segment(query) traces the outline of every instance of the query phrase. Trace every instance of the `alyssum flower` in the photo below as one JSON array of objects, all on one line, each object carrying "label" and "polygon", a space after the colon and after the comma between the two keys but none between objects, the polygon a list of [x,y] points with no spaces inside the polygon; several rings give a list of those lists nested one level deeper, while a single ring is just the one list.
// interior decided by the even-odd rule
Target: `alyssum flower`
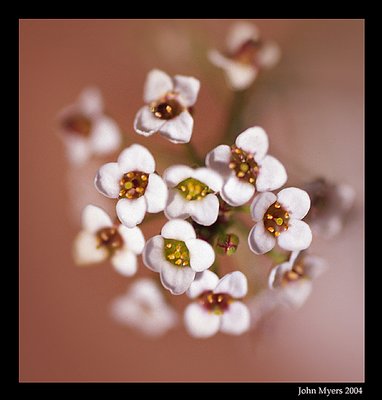
[{"label": "alyssum flower", "polygon": [[249,329],[250,323],[250,314],[246,305],[238,300],[244,297],[247,293],[247,280],[244,274],[240,271],[236,271],[223,276],[220,280],[216,274],[208,270],[198,274],[187,292],[188,296],[196,301],[187,306],[185,310],[184,317],[185,326],[190,335],[199,338],[206,338],[214,335],[219,331],[229,334],[236,335],[240,335]]},{"label": "alyssum flower", "polygon": [[99,169],[95,178],[95,186],[99,192],[108,197],[118,199],[116,206],[116,212],[119,219],[127,227],[131,228],[141,223],[144,218],[146,211],[150,213],[157,213],[164,210],[168,194],[167,188],[161,177],[155,173],[155,161],[152,155],[145,147],[138,144],[133,144],[122,151],[118,158],[117,162],[112,162],[105,164]]},{"label": "alyssum flower", "polygon": [[243,90],[250,86],[256,78],[258,73],[262,69],[272,68],[278,61],[280,57],[280,50],[277,44],[271,40],[263,41],[260,37],[257,27],[253,24],[246,22],[238,22],[232,26],[227,38],[227,50],[224,54],[216,50],[210,50],[208,54],[210,61],[218,67],[222,68],[225,72],[228,83],[233,90]]},{"label": "alyssum flower", "polygon": [[66,147],[68,157],[71,162],[77,165],[81,165],[89,159],[93,155],[105,155],[117,150],[121,142],[121,134],[118,126],[115,121],[106,115],[103,110],[103,100],[100,91],[95,88],[88,88],[82,91],[77,101],[73,104],[65,108],[58,116],[59,122],[59,133]]},{"label": "alyssum flower", "polygon": [[310,206],[310,198],[306,192],[298,188],[290,187],[282,190],[276,194],[269,192],[259,193],[255,198],[251,206],[251,216],[256,223],[249,233],[248,240],[249,246],[252,251],[257,254],[263,254],[273,249],[277,242],[280,247],[288,251],[303,250],[310,246],[312,239],[312,233],[308,224],[301,220],[308,213]]},{"label": "alyssum flower", "polygon": [[200,82],[196,78],[178,75],[172,78],[162,71],[155,69],[148,74],[144,89],[144,100],[146,104],[138,112],[134,121],[134,128],[137,133],[146,136],[150,136],[157,132],[169,140],[174,143],[186,143],[190,141],[192,135],[193,125],[193,118],[190,112],[190,108],[195,104],[200,87]]},{"label": "alyssum flower", "polygon": [[153,271],[160,273],[160,278],[163,286],[173,294],[178,295],[184,293],[190,286],[195,277],[196,272],[203,271],[211,266],[215,259],[215,254],[213,248],[207,242],[196,238],[195,230],[189,222],[179,219],[174,219],[169,221],[162,227],[161,234],[153,237],[147,241],[143,253],[143,261],[146,266]]},{"label": "alyssum flower", "polygon": [[217,171],[220,175],[224,177],[224,183],[220,194],[224,201],[233,206],[239,206],[250,200],[257,190],[261,192],[274,190],[280,188],[287,181],[287,176],[284,166],[275,158],[267,154],[269,143],[267,133],[260,127],[256,126],[247,129],[236,137],[235,144],[231,146],[225,145],[219,145],[207,154],[205,162],[207,166]]},{"label": "alyssum flower", "polygon": [[167,204],[164,211],[168,219],[177,218],[185,219],[190,217],[196,222],[201,225],[207,226],[211,225],[217,220],[219,212],[219,201],[216,195],[221,189],[223,181],[220,175],[211,169],[203,167],[194,169],[184,165],[175,165],[166,169],[163,174],[163,178],[169,188],[169,194]]},{"label": "alyssum flower", "polygon": [[145,244],[145,239],[139,227],[129,228],[120,224],[114,224],[108,214],[102,209],[93,205],[87,205],[82,212],[82,230],[77,236],[74,243],[74,259],[77,265],[82,266],[101,262],[109,258],[114,268],[121,274],[126,276],[130,276],[134,275],[137,269],[137,255],[141,254]]}]

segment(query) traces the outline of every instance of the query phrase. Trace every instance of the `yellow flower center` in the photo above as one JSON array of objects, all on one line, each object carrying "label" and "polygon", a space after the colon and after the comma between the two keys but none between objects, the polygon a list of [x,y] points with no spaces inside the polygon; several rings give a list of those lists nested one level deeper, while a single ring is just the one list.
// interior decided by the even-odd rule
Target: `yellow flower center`
[{"label": "yellow flower center", "polygon": [[165,238],[164,241],[164,252],[166,260],[176,266],[181,267],[185,267],[190,266],[190,256],[189,251],[185,243],[185,242],[173,239],[169,239]]},{"label": "yellow flower center", "polygon": [[192,178],[187,178],[178,184],[176,187],[180,192],[186,200],[201,200],[209,194],[214,192],[205,184],[196,179]]},{"label": "yellow flower center", "polygon": [[229,165],[229,168],[235,172],[235,174],[238,178],[254,185],[259,172],[259,167],[254,159],[253,154],[248,153],[234,145],[231,148],[231,157]]},{"label": "yellow flower center", "polygon": [[282,278],[281,285],[284,286],[291,282],[294,282],[304,277],[304,266],[302,262],[298,262],[300,263],[295,263],[291,270],[285,272]]},{"label": "yellow flower center", "polygon": [[119,183],[120,187],[119,198],[136,199],[144,195],[146,189],[148,184],[148,174],[140,171],[131,171],[124,174]]},{"label": "yellow flower center", "polygon": [[288,222],[290,217],[287,211],[281,207],[280,203],[276,202],[271,205],[267,210],[263,218],[264,222],[265,229],[271,234],[275,237],[277,237],[284,231],[288,229]]}]

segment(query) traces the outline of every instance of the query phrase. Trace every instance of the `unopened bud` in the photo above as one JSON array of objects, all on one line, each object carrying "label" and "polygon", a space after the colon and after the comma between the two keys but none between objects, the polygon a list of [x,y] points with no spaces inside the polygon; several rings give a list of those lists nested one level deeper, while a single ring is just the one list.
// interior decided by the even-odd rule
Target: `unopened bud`
[{"label": "unopened bud", "polygon": [[236,252],[239,242],[239,237],[234,234],[231,233],[227,234],[223,234],[219,235],[217,239],[216,246],[217,251],[221,254],[225,254],[229,256],[234,254]]}]

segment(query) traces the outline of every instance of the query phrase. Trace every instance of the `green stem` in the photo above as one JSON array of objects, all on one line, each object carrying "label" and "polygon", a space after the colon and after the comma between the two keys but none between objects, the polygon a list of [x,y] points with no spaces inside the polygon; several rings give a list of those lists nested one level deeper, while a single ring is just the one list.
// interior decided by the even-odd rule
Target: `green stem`
[{"label": "green stem", "polygon": [[274,249],[273,249],[266,253],[265,254],[265,255],[271,258],[276,264],[280,264],[288,260],[289,258],[289,254],[291,253],[287,252],[288,253],[278,251]]},{"label": "green stem", "polygon": [[204,162],[199,156],[194,146],[191,142],[189,142],[185,144],[186,149],[191,160],[194,163],[198,166],[200,166],[204,164]]}]

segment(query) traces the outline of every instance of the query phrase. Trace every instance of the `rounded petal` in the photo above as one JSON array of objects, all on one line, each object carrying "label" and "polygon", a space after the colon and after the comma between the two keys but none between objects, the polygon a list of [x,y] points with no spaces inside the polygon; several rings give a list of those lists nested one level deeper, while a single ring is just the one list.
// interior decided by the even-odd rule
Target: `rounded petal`
[{"label": "rounded petal", "polygon": [[292,282],[280,289],[281,299],[289,306],[296,309],[301,307],[304,304],[311,293],[312,289],[312,282],[306,279],[301,279],[295,282]]},{"label": "rounded petal", "polygon": [[199,92],[200,86],[200,81],[194,77],[190,77],[186,76],[177,75],[173,78],[174,86],[174,91],[179,94],[181,102],[185,107],[189,107],[195,104]]},{"label": "rounded petal", "polygon": [[153,101],[157,100],[168,92],[173,90],[173,82],[170,76],[166,74],[166,73],[162,71],[157,69],[152,69],[148,74],[145,82],[144,89],[144,99],[145,103],[149,103]]},{"label": "rounded petal", "polygon": [[221,176],[216,172],[213,170],[209,168],[202,167],[194,170],[193,173],[192,177],[207,185],[207,186],[215,192],[219,192],[221,189],[223,184],[223,180]]},{"label": "rounded petal", "polygon": [[289,223],[288,229],[280,234],[278,238],[278,243],[280,247],[286,250],[292,251],[299,250],[303,250],[309,247],[311,243],[312,239],[312,233],[310,228],[308,224],[303,221],[296,219],[291,219]]},{"label": "rounded petal", "polygon": [[166,207],[163,211],[168,219],[178,218],[185,219],[189,217],[190,215],[188,211],[188,203],[183,196],[179,193],[177,189],[170,189],[168,194],[168,198]]},{"label": "rounded petal", "polygon": [[251,184],[247,182],[239,180],[235,175],[231,175],[227,180],[223,186],[221,192],[221,196],[223,200],[232,206],[239,206],[244,204],[251,199],[255,192],[255,187]]},{"label": "rounded petal", "polygon": [[161,235],[156,235],[147,241],[143,251],[143,262],[146,267],[155,272],[160,272],[161,268],[168,263],[165,259],[164,254],[164,243],[163,239]]},{"label": "rounded petal", "polygon": [[141,108],[136,115],[134,121],[134,128],[135,132],[139,134],[147,137],[159,131],[165,123],[165,121],[158,118],[154,116],[147,105]]},{"label": "rounded petal", "polygon": [[101,93],[99,89],[95,87],[89,87],[84,89],[79,96],[78,100],[78,104],[81,108],[82,112],[88,115],[96,115],[102,113],[104,108],[103,99]]},{"label": "rounded petal", "polygon": [[165,288],[169,290],[172,294],[177,295],[183,294],[190,286],[195,276],[195,271],[188,267],[178,267],[168,262],[162,266],[160,273],[161,282]]},{"label": "rounded petal", "polygon": [[199,305],[194,302],[186,307],[184,315],[184,319],[185,327],[188,333],[192,336],[198,338],[207,338],[212,336],[216,334],[220,328],[221,320],[220,316],[209,312],[205,310]]},{"label": "rounded petal", "polygon": [[168,194],[168,190],[166,185],[162,178],[154,173],[149,175],[148,185],[146,189],[144,197],[145,197],[147,205],[147,211],[150,213],[157,213],[164,210],[167,202]]},{"label": "rounded petal", "polygon": [[234,52],[238,50],[243,44],[249,40],[255,40],[259,38],[259,33],[257,27],[252,23],[241,21],[233,24],[227,36],[227,47],[230,52]]},{"label": "rounded petal", "polygon": [[287,174],[285,169],[281,162],[272,156],[268,155],[267,154],[261,162],[259,174],[256,180],[256,189],[261,192],[276,190],[277,189],[284,185],[287,180]]},{"label": "rounded petal", "polygon": [[205,241],[200,239],[189,239],[185,242],[189,251],[190,257],[190,266],[194,271],[199,272],[203,271],[207,269],[214,263],[215,259],[215,253],[211,245]]},{"label": "rounded petal", "polygon": [[129,277],[134,275],[137,270],[137,256],[126,248],[115,253],[111,259],[111,262],[116,271],[122,275]]},{"label": "rounded petal", "polygon": [[91,145],[94,153],[100,155],[107,154],[114,151],[118,149],[121,143],[121,134],[118,126],[115,121],[108,117],[104,116],[96,119],[91,135]]},{"label": "rounded petal", "polygon": [[286,272],[291,270],[293,266],[290,261],[286,261],[286,262],[280,264],[274,267],[270,272],[268,279],[268,285],[270,289],[274,289],[280,287],[281,285],[283,276]]},{"label": "rounded petal", "polygon": [[97,263],[101,262],[107,259],[108,253],[106,249],[102,247],[98,247],[98,241],[95,235],[85,231],[81,231],[76,237],[74,243],[73,253],[74,261],[76,265],[80,266]]},{"label": "rounded petal", "polygon": [[187,201],[187,210],[192,219],[196,222],[201,225],[208,226],[212,225],[217,219],[219,211],[219,201],[216,195],[210,194],[201,200]]},{"label": "rounded petal", "polygon": [[192,225],[188,222],[181,219],[174,219],[167,222],[162,228],[161,233],[162,237],[169,239],[173,239],[182,241],[186,241],[190,239],[196,239],[196,234],[194,229]]},{"label": "rounded petal", "polygon": [[335,185],[334,191],[335,195],[339,202],[338,207],[342,210],[346,212],[350,210],[354,203],[356,194],[355,190],[351,185],[343,183],[344,184],[341,184]]},{"label": "rounded petal", "polygon": [[328,264],[326,260],[320,257],[312,255],[306,255],[303,262],[304,264],[304,275],[310,279],[315,279],[318,277],[328,269]]},{"label": "rounded petal", "polygon": [[234,298],[240,298],[244,297],[247,293],[248,289],[248,284],[246,276],[242,272],[238,271],[233,272],[228,274],[221,278],[213,292],[216,293],[226,293],[230,295]]},{"label": "rounded petal", "polygon": [[281,57],[281,51],[279,46],[275,41],[268,40],[264,44],[259,50],[256,59],[261,68],[266,68],[266,69],[274,67],[279,61]]},{"label": "rounded petal", "polygon": [[220,330],[225,333],[234,335],[238,335],[242,334],[248,330],[250,326],[250,313],[246,305],[239,301],[229,304],[229,309],[223,314],[222,319]]},{"label": "rounded petal", "polygon": [[81,215],[82,223],[84,230],[90,233],[95,234],[99,230],[105,227],[109,227],[113,225],[112,221],[108,214],[101,208],[93,205],[87,205],[83,210]]},{"label": "rounded petal", "polygon": [[187,292],[188,297],[192,298],[196,298],[201,294],[206,291],[210,291],[214,290],[219,281],[218,275],[209,270],[204,271],[196,274],[194,281],[191,284]]},{"label": "rounded petal", "polygon": [[265,156],[268,150],[269,143],[268,136],[263,128],[257,126],[253,126],[255,127],[248,128],[237,137],[235,142],[236,146],[240,148],[246,152],[254,155],[257,162],[261,161]]},{"label": "rounded petal", "polygon": [[144,198],[145,197],[141,197],[137,199],[120,199],[117,203],[116,208],[116,212],[118,217],[122,224],[128,227],[128,228],[132,228],[139,224],[143,221],[146,211],[146,202]]},{"label": "rounded petal", "polygon": [[135,170],[150,174],[155,171],[155,161],[150,151],[145,147],[141,145],[137,144],[133,144],[122,151],[118,158],[118,165],[120,169],[123,173]]},{"label": "rounded petal", "polygon": [[263,218],[267,210],[272,204],[276,202],[277,198],[277,197],[274,193],[270,192],[264,192],[262,193],[258,193],[255,197],[252,203],[250,208],[252,219],[255,221],[259,221],[263,220]]},{"label": "rounded petal", "polygon": [[95,178],[94,184],[96,188],[99,192],[107,197],[112,198],[118,198],[119,194],[120,188],[119,182],[123,174],[121,172],[119,168],[117,163],[111,162],[112,163],[107,163],[100,167]]},{"label": "rounded petal", "polygon": [[128,250],[135,254],[141,254],[145,245],[145,239],[143,234],[140,228],[138,227],[129,228],[124,225],[120,224],[118,227],[118,231],[122,237],[126,247],[128,248]]},{"label": "rounded petal", "polygon": [[184,165],[177,164],[169,167],[163,172],[163,178],[168,186],[172,188],[173,187],[174,187],[184,180],[193,176],[194,170],[194,169]]},{"label": "rounded petal", "polygon": [[87,160],[91,157],[91,146],[89,145],[89,141],[90,140],[76,137],[70,137],[67,136],[63,136],[64,142],[66,149],[66,155],[70,163],[72,164],[81,166],[85,164]]},{"label": "rounded petal", "polygon": [[[266,231],[264,225],[262,221],[258,221],[255,225],[251,230],[248,237],[248,243],[251,250],[256,254],[263,254],[273,249],[276,243],[276,239],[270,233]],[[280,235],[279,239],[282,236]]]},{"label": "rounded petal", "polygon": [[309,196],[307,192],[301,189],[293,187],[282,189],[277,195],[278,200],[283,207],[289,212],[292,218],[301,219],[307,214],[310,208],[311,201]]},{"label": "rounded petal", "polygon": [[228,165],[231,158],[231,151],[229,145],[219,145],[209,152],[206,156],[205,160],[205,164],[210,168],[216,171],[223,176],[229,175],[231,171]]},{"label": "rounded petal", "polygon": [[179,144],[180,143],[187,143],[190,141],[192,134],[194,119],[188,111],[182,111],[179,115],[168,121],[160,128],[159,133],[165,137],[173,143]]}]

